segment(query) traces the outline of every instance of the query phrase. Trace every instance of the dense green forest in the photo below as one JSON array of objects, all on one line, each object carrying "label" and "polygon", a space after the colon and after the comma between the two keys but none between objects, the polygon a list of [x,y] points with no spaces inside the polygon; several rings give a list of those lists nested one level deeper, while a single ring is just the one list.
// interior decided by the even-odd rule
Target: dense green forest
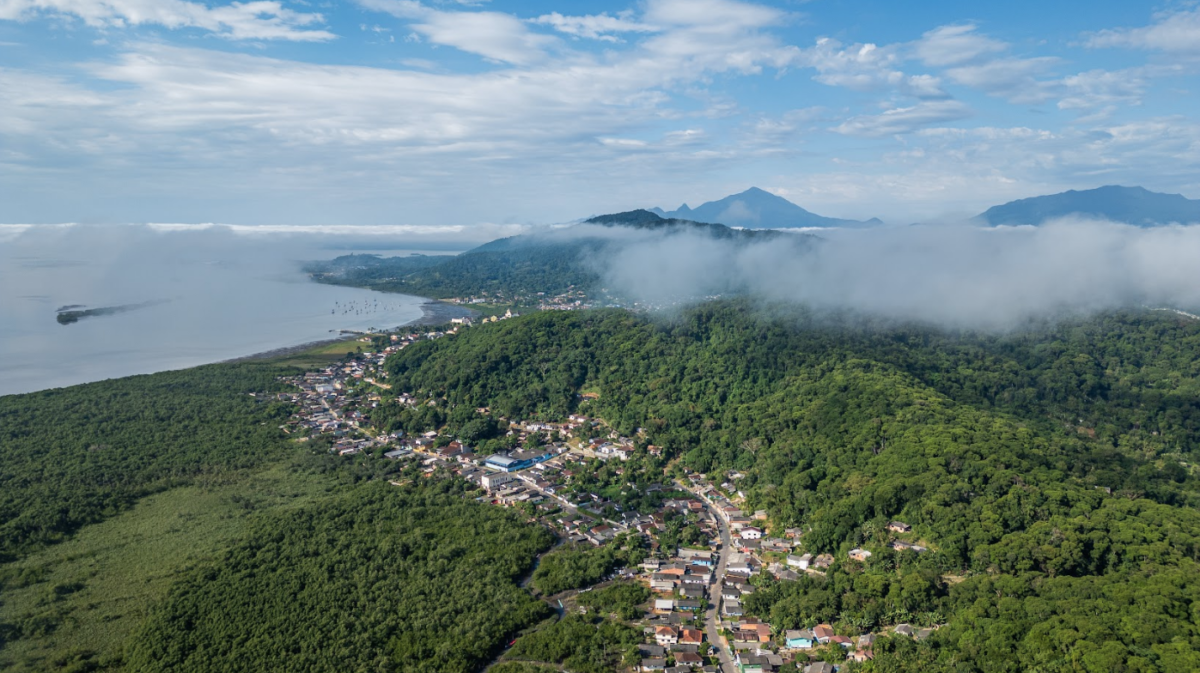
[{"label": "dense green forest", "polygon": [[[644,427],[651,441],[699,472],[740,470],[748,508],[766,508],[776,526],[802,526],[806,551],[838,553],[863,544],[877,553],[870,563],[836,568],[827,578],[771,588],[748,605],[782,627],[831,620],[862,630],[907,621],[947,624],[922,647],[934,653],[926,657],[881,657],[876,670],[912,670],[905,661],[963,671],[1070,670],[1178,671],[1200,669],[1200,604],[1182,580],[1200,571],[1200,485],[1193,467],[1200,428],[1200,324],[1151,312],[1126,312],[1053,324],[1004,335],[950,333],[917,326],[849,325],[773,313],[741,301],[705,305],[661,321],[617,311],[527,316],[405,350],[389,359],[388,370],[397,386],[444,402],[447,423],[455,423],[456,409],[490,406],[493,413],[513,418],[559,418],[580,408],[601,417],[625,434]],[[891,552],[885,527],[894,518],[914,525],[906,539],[929,546],[929,553]],[[585,402],[580,391],[600,394]]]},{"label": "dense green forest", "polygon": [[261,365],[219,365],[178,372],[133,377],[30,394],[0,397],[0,563],[65,538],[84,525],[101,521],[126,509],[149,494],[200,480],[219,480],[232,473],[257,467],[279,459],[286,447],[276,426],[292,412],[286,405],[262,402],[249,394],[281,389],[276,379],[287,370]]},{"label": "dense green forest", "polygon": [[131,641],[128,657],[129,671],[258,671],[381,670],[465,673],[479,669],[505,637],[546,617],[551,610],[519,588],[517,579],[530,569],[533,557],[552,544],[549,531],[527,525],[509,511],[470,502],[462,497],[463,481],[437,480],[422,486],[400,489],[384,483],[367,484],[305,510],[264,518],[253,534],[212,564],[196,568],[180,581]]},{"label": "dense green forest", "polygon": [[625,535],[599,548],[588,545],[578,545],[555,551],[543,557],[533,575],[534,586],[544,595],[553,595],[564,591],[586,587],[601,581],[607,575],[618,568],[641,563],[647,554],[640,544],[641,537]]},{"label": "dense green forest", "polygon": [[[883,638],[866,670],[973,673],[1116,671],[1167,673],[1200,669],[1200,476],[1195,472],[1200,435],[1200,323],[1160,313],[1131,311],[1037,326],[1004,335],[945,332],[924,327],[838,323],[733,301],[706,304],[663,319],[613,310],[537,314],[466,330],[455,337],[417,343],[388,359],[391,384],[438,402],[410,408],[385,404],[370,413],[385,427],[410,430],[440,426],[481,443],[504,441],[501,425],[474,410],[489,406],[493,417],[558,420],[579,409],[638,439],[639,451],[621,474],[608,465],[589,471],[586,486],[622,498],[623,507],[652,507],[670,488],[632,496],[686,467],[722,479],[736,469],[748,508],[768,510],[772,528],[799,527],[804,550],[837,555],[826,576],[779,583],[762,576],[744,606],[780,629],[831,622],[844,632],[875,630],[901,622],[942,626],[922,643]],[[516,586],[551,537],[503,510],[475,504],[455,479],[417,480],[396,462],[328,456],[315,444],[290,443],[278,427],[291,409],[254,394],[278,390],[283,365],[219,365],[0,399],[0,664],[15,670],[140,670],[311,669],[476,670],[516,633],[547,617],[549,609]],[[521,636],[504,666],[518,671],[539,662],[579,670],[611,670],[639,635],[600,614],[632,615],[641,595],[618,583],[580,596],[594,614],[563,620]],[[585,586],[644,553],[636,544],[548,553],[532,579],[544,594]],[[669,543],[695,542],[695,528],[681,516],[667,521]],[[874,552],[866,563],[849,562],[844,553],[856,545]],[[890,549],[896,538],[929,548],[923,553]],[[892,535],[885,526],[897,518],[912,525],[911,533]],[[643,451],[648,443],[665,449],[660,459]]]},{"label": "dense green forest", "polygon": [[618,622],[591,616],[569,615],[558,621],[521,637],[506,655],[506,659],[562,664],[565,670],[581,673],[609,673],[637,661],[636,646],[643,641],[641,630]]},{"label": "dense green forest", "polygon": [[642,609],[652,596],[650,590],[642,584],[630,581],[622,581],[584,593],[578,594],[576,601],[581,606],[593,610],[605,615],[612,614],[621,619],[631,620],[643,615]]},{"label": "dense green forest", "polygon": [[[278,428],[292,409],[270,399],[281,375],[297,373],[284,362],[212,366],[0,398],[0,664],[3,670],[282,670],[475,670],[519,630],[543,619],[550,610],[516,585],[553,536],[507,511],[475,503],[461,480],[421,480],[416,469],[364,455],[347,460],[328,454],[322,442],[294,443]],[[422,485],[397,488],[389,479]]]}]

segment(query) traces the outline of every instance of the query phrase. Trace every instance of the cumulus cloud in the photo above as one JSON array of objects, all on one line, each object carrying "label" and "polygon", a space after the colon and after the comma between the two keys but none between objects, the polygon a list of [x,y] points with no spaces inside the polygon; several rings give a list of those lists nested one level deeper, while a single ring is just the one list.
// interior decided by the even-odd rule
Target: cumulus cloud
[{"label": "cumulus cloud", "polygon": [[312,26],[325,22],[321,14],[294,11],[275,0],[257,0],[212,6],[183,0],[0,0],[0,20],[23,20],[38,14],[52,14],[78,17],[90,26],[104,28],[120,28],[128,26],[157,25],[172,29],[197,28],[231,39],[310,41],[334,40],[335,34]]},{"label": "cumulus cloud", "polygon": [[845,46],[833,38],[820,38],[813,47],[799,52],[794,61],[798,65],[806,66],[817,70],[815,80],[824,84],[864,92],[891,90],[919,98],[945,98],[947,94],[941,89],[939,78],[929,75],[907,75],[897,67],[904,61],[898,48],[894,46],[882,47],[869,43]]},{"label": "cumulus cloud", "polygon": [[817,240],[798,236],[736,246],[692,234],[667,234],[629,242],[596,265],[609,287],[645,302],[659,304],[726,293],[747,293],[767,301],[837,312],[849,311],[892,320],[926,322],[956,328],[1003,330],[1020,326],[1027,321],[1143,304],[1189,307],[1200,306],[1200,284],[1194,272],[1194,260],[1200,253],[1200,226],[1177,226],[1143,229],[1105,222],[1071,219],[1036,227],[983,229],[963,224],[882,229],[821,231]]}]

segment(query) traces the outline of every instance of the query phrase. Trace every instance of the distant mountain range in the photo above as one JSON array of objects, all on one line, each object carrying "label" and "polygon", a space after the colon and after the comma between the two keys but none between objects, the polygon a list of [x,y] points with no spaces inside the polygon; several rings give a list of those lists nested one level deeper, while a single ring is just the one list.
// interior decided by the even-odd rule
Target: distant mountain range
[{"label": "distant mountain range", "polygon": [[650,211],[664,218],[721,224],[733,227],[754,228],[816,228],[862,226],[871,226],[882,224],[880,220],[873,218],[867,221],[860,221],[826,217],[815,214],[783,198],[753,186],[744,192],[706,203],[694,209],[685,204],[675,211],[666,212],[659,208],[651,208]]},{"label": "distant mountain range", "polygon": [[1077,191],[1073,190],[1062,193],[1018,200],[988,209],[977,217],[991,225],[1037,225],[1052,219],[1073,215],[1096,217],[1138,226],[1155,226],[1176,223],[1200,223],[1200,200],[1189,200],[1181,195],[1157,193],[1139,187],[1105,186],[1096,189]]}]

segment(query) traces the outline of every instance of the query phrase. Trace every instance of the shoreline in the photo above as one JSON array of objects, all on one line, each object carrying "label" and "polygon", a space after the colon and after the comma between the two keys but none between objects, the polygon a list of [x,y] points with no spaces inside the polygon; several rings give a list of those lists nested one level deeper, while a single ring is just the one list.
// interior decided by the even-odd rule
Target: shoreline
[{"label": "shoreline", "polygon": [[[453,318],[464,317],[476,318],[480,313],[473,309],[432,299],[426,299],[420,306],[422,313],[420,317],[380,333],[385,333],[408,327],[423,327],[439,325],[447,323]],[[287,346],[220,361],[214,364],[230,364],[289,357],[316,348],[360,337],[367,333],[319,340],[291,346]]]}]

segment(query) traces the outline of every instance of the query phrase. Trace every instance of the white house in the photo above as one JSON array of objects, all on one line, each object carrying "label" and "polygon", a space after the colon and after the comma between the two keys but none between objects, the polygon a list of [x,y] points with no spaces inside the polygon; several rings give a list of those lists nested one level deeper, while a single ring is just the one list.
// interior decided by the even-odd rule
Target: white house
[{"label": "white house", "polygon": [[742,540],[757,540],[762,537],[763,533],[761,529],[754,527],[744,527],[739,534]]}]

